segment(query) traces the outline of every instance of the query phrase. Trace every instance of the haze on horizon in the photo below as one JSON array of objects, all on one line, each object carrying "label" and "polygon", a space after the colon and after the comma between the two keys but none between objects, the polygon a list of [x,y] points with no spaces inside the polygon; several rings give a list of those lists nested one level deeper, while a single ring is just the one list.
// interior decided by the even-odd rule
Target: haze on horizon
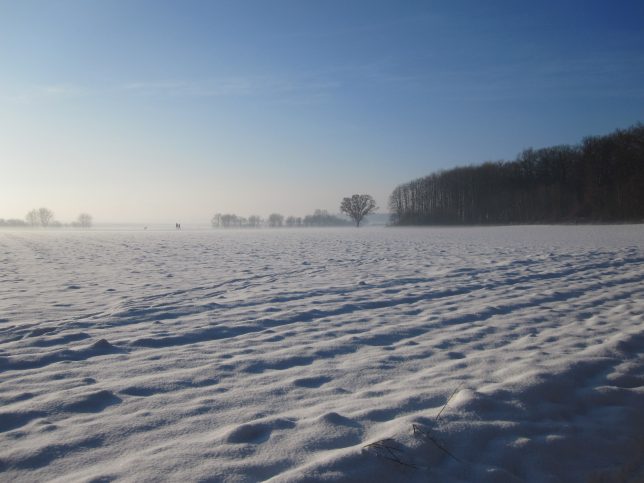
[{"label": "haze on horizon", "polygon": [[47,205],[61,221],[71,221],[81,212],[91,213],[97,222],[208,222],[213,213],[306,215],[318,207],[337,213],[341,197],[356,193],[371,193],[383,211],[395,185],[443,168],[499,159],[512,159],[524,148],[578,143],[585,135],[606,133],[644,120],[644,3],[626,0],[616,5],[600,0],[521,4],[511,1],[350,1],[302,2],[294,0],[260,1],[175,2],[146,0],[98,2],[25,0],[0,3],[0,218],[23,218],[30,209]]}]

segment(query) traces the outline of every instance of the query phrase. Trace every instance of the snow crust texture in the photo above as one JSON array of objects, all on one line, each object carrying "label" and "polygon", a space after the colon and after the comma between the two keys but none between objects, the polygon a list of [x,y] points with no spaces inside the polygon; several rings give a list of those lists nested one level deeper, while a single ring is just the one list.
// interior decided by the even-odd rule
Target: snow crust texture
[{"label": "snow crust texture", "polygon": [[0,481],[378,481],[507,482],[644,481],[644,226],[296,230],[144,232],[0,232]]}]

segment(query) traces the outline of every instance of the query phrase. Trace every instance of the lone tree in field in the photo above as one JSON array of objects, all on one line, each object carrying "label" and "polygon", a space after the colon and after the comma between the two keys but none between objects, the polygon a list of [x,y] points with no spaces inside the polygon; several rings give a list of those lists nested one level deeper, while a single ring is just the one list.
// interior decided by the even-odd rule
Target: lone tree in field
[{"label": "lone tree in field", "polygon": [[353,219],[358,228],[364,217],[374,212],[379,208],[376,205],[375,201],[371,195],[365,194],[360,195],[355,194],[350,197],[343,198],[340,207],[340,211],[346,214]]}]

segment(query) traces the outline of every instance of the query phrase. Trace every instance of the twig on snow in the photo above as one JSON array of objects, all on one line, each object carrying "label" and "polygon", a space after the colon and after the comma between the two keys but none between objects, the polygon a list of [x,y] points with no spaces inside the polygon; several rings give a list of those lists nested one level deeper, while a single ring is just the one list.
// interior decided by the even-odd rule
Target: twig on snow
[{"label": "twig on snow", "polygon": [[401,460],[401,455],[405,453],[403,450],[395,446],[395,440],[389,438],[381,440],[368,444],[363,447],[366,449],[375,449],[377,455],[385,459],[395,462],[400,465],[416,469],[418,467],[414,464]]},{"label": "twig on snow", "polygon": [[[418,437],[419,435],[431,442],[438,448],[446,454],[458,462],[463,463],[463,461],[461,460],[452,453],[431,434],[430,429],[425,429],[417,424],[412,424],[413,434]],[[434,424],[438,423],[442,414],[447,407],[449,403],[462,386],[464,382],[461,382],[453,391],[434,419]]]},{"label": "twig on snow", "polygon": [[436,417],[435,416],[435,420],[436,424],[439,420],[441,415],[446,408],[448,404],[457,392],[459,391],[463,384],[463,382],[461,382],[452,393],[443,406]]},{"label": "twig on snow", "polygon": [[446,454],[458,462],[463,463],[463,461],[457,457],[448,450],[440,443],[433,437],[429,431],[422,428],[416,424],[412,424],[413,432],[414,436],[421,436],[427,440],[431,441],[434,445]]}]

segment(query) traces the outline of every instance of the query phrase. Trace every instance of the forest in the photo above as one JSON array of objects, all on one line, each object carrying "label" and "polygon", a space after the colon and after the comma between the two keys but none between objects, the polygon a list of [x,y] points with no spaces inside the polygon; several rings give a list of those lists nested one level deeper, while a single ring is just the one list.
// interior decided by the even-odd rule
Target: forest
[{"label": "forest", "polygon": [[563,145],[539,149],[528,149],[519,154],[515,160],[491,162],[441,171],[397,186],[390,196],[389,203],[393,224],[404,225],[448,224],[501,224],[644,221],[644,125],[639,123],[634,126],[605,135],[587,137],[578,145]]}]

